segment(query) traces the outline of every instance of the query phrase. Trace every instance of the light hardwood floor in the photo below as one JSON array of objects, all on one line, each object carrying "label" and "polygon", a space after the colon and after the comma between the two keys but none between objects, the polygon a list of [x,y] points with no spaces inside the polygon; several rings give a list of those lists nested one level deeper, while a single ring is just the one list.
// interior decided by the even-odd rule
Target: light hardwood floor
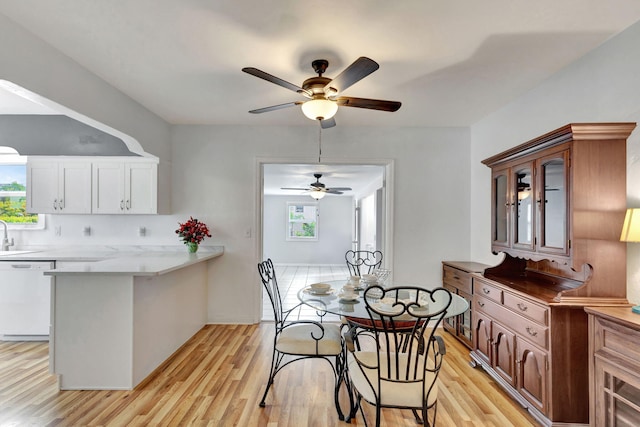
[{"label": "light hardwood floor", "polygon": [[[258,325],[207,325],[200,331],[142,384],[130,391],[58,391],[55,377],[48,373],[47,343],[0,342],[0,426],[201,426],[330,427],[347,425],[337,419],[332,397],[332,382],[329,365],[321,360],[297,362],[285,368],[279,375],[267,398],[267,407],[259,408],[258,403],[264,390],[271,354],[273,324],[266,322]],[[437,426],[490,426],[495,427],[536,425],[530,416],[502,392],[482,371],[468,366],[468,350],[443,331],[448,350],[441,376]],[[417,426],[410,411],[388,410],[383,411],[383,427]],[[374,413],[370,405],[364,405],[371,426]],[[359,413],[352,425],[365,425]],[[347,398],[344,392],[341,398],[346,408]]]},{"label": "light hardwood floor", "polygon": [[[267,398],[267,408],[257,406],[263,393],[270,361],[273,336],[273,323],[265,322],[258,325],[207,325],[142,384],[130,391],[57,391],[56,377],[48,373],[48,347],[46,343],[0,342],[0,426],[203,426],[328,427],[347,425],[337,419],[332,397],[333,385],[329,365],[320,360],[297,362],[284,369],[278,376]],[[537,425],[529,415],[501,391],[483,371],[469,367],[468,350],[443,331],[448,350],[441,376],[437,426],[487,426],[494,427],[517,426],[529,427]],[[349,271],[343,266],[308,266],[276,265],[276,271],[285,306],[290,307],[298,303],[296,293],[305,286],[315,282],[346,279]],[[383,426],[417,426],[410,411],[383,410]],[[296,315],[301,319],[317,319],[315,310],[302,308]],[[374,419],[373,408],[365,404],[365,411],[371,424]],[[265,300],[265,319],[272,318],[271,306]],[[359,413],[352,425],[365,425]],[[343,390],[341,398],[346,412],[348,398]]]}]

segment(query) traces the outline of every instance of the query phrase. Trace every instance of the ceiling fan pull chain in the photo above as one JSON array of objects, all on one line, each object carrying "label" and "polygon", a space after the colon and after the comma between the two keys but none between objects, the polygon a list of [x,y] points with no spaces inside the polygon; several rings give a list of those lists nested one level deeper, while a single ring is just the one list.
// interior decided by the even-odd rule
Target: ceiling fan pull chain
[{"label": "ceiling fan pull chain", "polygon": [[318,146],[319,152],[318,163],[321,163],[321,155],[322,151],[321,144],[322,139],[321,138],[322,129],[323,128],[319,127],[319,142]]}]

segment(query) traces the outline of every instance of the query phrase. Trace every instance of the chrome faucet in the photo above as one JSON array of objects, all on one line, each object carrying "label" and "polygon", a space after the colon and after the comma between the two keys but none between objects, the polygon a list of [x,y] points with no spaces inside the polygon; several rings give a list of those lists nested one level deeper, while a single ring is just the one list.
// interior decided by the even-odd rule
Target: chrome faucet
[{"label": "chrome faucet", "polygon": [[11,239],[11,243],[9,243],[8,234],[8,230],[7,223],[4,221],[0,220],[0,225],[1,223],[4,227],[4,235],[2,241],[1,250],[4,251],[8,251],[10,246],[13,246],[14,244],[13,238]]}]

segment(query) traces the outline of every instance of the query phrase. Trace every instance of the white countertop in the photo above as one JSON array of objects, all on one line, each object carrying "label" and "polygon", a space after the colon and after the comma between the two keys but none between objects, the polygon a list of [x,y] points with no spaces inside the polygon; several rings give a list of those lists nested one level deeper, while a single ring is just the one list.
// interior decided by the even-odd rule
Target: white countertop
[{"label": "white countertop", "polygon": [[201,262],[221,256],[225,249],[221,246],[201,246],[198,252],[190,255],[185,247],[156,247],[150,248],[139,246],[137,247],[105,247],[49,248],[41,250],[0,252],[0,261],[73,261],[74,265],[44,272],[47,275],[103,274],[114,275],[153,276],[163,274]]}]

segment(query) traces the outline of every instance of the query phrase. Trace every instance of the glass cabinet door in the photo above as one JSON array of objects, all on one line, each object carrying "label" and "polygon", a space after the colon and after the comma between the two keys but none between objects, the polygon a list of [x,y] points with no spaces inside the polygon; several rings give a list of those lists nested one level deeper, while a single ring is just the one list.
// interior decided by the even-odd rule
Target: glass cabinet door
[{"label": "glass cabinet door", "polygon": [[513,226],[514,228],[514,237],[513,246],[523,249],[533,250],[534,244],[533,235],[534,237],[534,208],[533,168],[531,163],[512,168],[514,196]]},{"label": "glass cabinet door", "polygon": [[538,201],[540,216],[540,237],[539,250],[543,252],[563,254],[568,254],[568,240],[567,197],[568,193],[567,188],[567,160],[568,152],[562,152],[539,160],[539,173],[540,179]]},{"label": "glass cabinet door", "polygon": [[492,179],[492,211],[493,215],[492,228],[492,245],[499,246],[509,247],[509,214],[510,204],[509,199],[508,170],[501,171],[494,171]]}]

